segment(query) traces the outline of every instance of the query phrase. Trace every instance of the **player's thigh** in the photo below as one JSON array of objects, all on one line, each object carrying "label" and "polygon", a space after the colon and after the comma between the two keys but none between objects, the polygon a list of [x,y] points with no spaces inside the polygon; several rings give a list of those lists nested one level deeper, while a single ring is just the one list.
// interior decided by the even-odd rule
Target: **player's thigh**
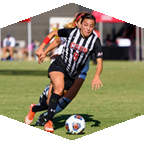
[{"label": "player's thigh", "polygon": [[51,80],[54,90],[55,91],[57,89],[64,89],[64,74],[61,72],[57,71],[53,71],[49,73],[49,76]]}]

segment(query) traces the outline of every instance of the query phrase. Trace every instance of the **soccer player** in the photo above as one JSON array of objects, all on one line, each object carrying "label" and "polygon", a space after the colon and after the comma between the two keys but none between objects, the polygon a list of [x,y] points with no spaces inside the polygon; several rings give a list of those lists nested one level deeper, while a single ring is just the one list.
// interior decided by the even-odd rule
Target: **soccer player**
[{"label": "soccer player", "polygon": [[[63,110],[72,100],[76,95],[81,87],[86,77],[87,73],[87,72],[89,69],[89,63],[90,59],[89,58],[84,68],[78,78],[77,78],[72,86],[64,96],[65,97],[61,98],[57,106],[55,114]],[[51,94],[52,85],[51,83],[49,87],[49,85],[47,86],[46,87],[41,95],[39,104],[34,105],[36,104],[31,104],[30,106],[30,110],[28,114],[25,119],[25,123],[28,124],[30,124],[33,120],[36,112],[46,110],[48,106],[47,105],[46,101],[50,98]],[[50,45],[54,48],[60,45],[58,49],[56,50],[56,54],[53,56],[51,57],[54,57],[60,54],[61,54],[61,52],[65,42],[66,42],[66,39],[62,38],[56,38]],[[84,12],[80,12],[82,13],[78,13],[76,17],[72,22],[65,25],[65,28],[69,28],[76,27],[80,28],[81,26],[81,16],[83,16]],[[42,114],[41,114],[36,124],[41,125],[43,125],[45,121],[45,117],[46,118],[48,113],[46,112]],[[44,53],[40,50],[36,51],[36,55],[40,58],[39,59],[43,58],[43,61],[48,51],[49,47],[44,51]]]},{"label": "soccer player", "polygon": [[[63,110],[72,100],[76,95],[81,87],[86,77],[87,73],[87,72],[89,69],[89,63],[90,59],[89,58],[84,68],[78,78],[77,78],[72,86],[64,96],[65,97],[61,98],[57,106],[55,114]],[[51,83],[49,87],[49,85],[47,86],[46,87],[41,95],[39,104],[34,105],[36,104],[31,104],[30,106],[30,110],[28,114],[25,119],[25,123],[28,124],[29,124],[32,122],[36,112],[45,110],[47,109],[47,105],[46,101],[49,97],[50,99],[52,85]],[[51,44],[53,47],[54,48],[60,45],[58,49],[56,50],[56,54],[53,56],[51,57],[54,57],[60,54],[61,54],[62,49],[64,45],[63,45],[66,41],[66,39],[62,38],[56,38]],[[70,23],[67,24],[63,27],[67,28],[71,28],[76,27],[80,28],[81,26],[81,17],[83,16],[84,12],[82,12],[77,14],[75,19]],[[45,118],[46,118],[48,113],[46,112],[40,115],[38,120],[37,120],[36,124],[41,125],[43,125],[45,122]],[[42,57],[44,61],[44,59],[48,51],[48,49],[46,49],[43,54],[43,50],[40,50],[36,51],[36,55],[39,57],[39,61]]]},{"label": "soccer player", "polygon": [[74,28],[72,29],[62,29],[54,31],[53,31],[45,38],[43,42],[40,46],[41,47],[38,48],[43,49],[45,46],[54,36],[65,37],[67,38],[67,41],[62,51],[62,54],[59,56],[57,58],[50,66],[48,70],[48,76],[50,79],[52,83],[53,87],[53,92],[51,96],[49,101],[48,112],[47,122],[44,127],[44,129],[48,132],[54,132],[52,120],[54,116],[56,107],[59,99],[62,95],[64,90],[69,90],[69,89],[73,84],[75,80],[79,75],[83,69],[86,63],[86,62],[94,51],[97,57],[97,66],[95,75],[92,81],[92,88],[93,90],[95,86],[95,90],[100,88],[100,84],[102,87],[102,83],[100,79],[100,75],[103,67],[102,56],[103,55],[99,38],[97,36],[94,31],[93,32],[96,23],[95,18],[93,15],[89,14],[85,14],[82,18],[81,23],[81,29]]}]

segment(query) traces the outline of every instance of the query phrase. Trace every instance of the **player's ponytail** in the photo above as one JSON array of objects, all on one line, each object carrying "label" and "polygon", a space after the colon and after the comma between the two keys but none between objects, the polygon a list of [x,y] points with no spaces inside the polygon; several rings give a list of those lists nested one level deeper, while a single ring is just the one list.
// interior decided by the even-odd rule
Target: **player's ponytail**
[{"label": "player's ponytail", "polygon": [[64,28],[72,28],[76,27],[76,24],[75,23],[79,21],[81,17],[85,14],[85,12],[81,12],[77,14],[76,15],[73,21],[64,25]]}]

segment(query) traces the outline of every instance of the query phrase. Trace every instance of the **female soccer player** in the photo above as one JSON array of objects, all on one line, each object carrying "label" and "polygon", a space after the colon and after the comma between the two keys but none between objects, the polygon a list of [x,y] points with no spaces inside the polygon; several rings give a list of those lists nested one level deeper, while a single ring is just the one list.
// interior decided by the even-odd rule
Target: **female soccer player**
[{"label": "female soccer player", "polygon": [[44,48],[45,46],[54,36],[67,37],[67,41],[65,47],[64,47],[61,55],[57,57],[57,58],[50,66],[48,70],[48,76],[52,82],[53,88],[54,89],[49,102],[48,113],[47,122],[44,127],[45,130],[49,132],[54,132],[52,120],[55,113],[55,111],[58,101],[62,94],[64,89],[67,90],[71,87],[74,82],[75,79],[77,78],[84,67],[86,62],[90,56],[92,52],[96,52],[95,53],[97,57],[97,67],[96,72],[94,78],[92,82],[92,88],[93,90],[95,86],[95,89],[100,88],[100,84],[102,87],[102,83],[100,79],[100,74],[102,70],[102,51],[100,43],[100,41],[97,37],[97,35],[93,32],[95,24],[95,19],[93,15],[89,14],[85,14],[82,18],[81,23],[81,29],[73,28],[75,29],[62,29],[54,31],[53,31],[47,36],[42,44],[41,43],[40,49]]},{"label": "female soccer player", "polygon": [[[77,78],[72,86],[64,96],[59,101],[56,110],[55,114],[63,110],[72,100],[76,95],[81,87],[86,77],[87,73],[87,72],[89,69],[89,60],[90,60],[89,58],[84,68],[78,78]],[[36,112],[46,110],[48,106],[47,106],[49,102],[46,103],[47,99],[49,100],[49,99],[51,95],[52,84],[49,85],[51,86],[46,86],[42,94],[41,95],[40,99],[40,103],[36,104],[31,104],[30,106],[30,110],[28,114],[25,119],[25,123],[28,124],[29,124],[32,122]],[[80,28],[81,26],[81,18],[84,14],[84,12],[80,12],[82,13],[78,13],[76,17],[72,22],[65,25],[64,27],[67,28],[71,28],[76,27]],[[64,46],[59,44],[63,43],[63,45],[66,41],[66,39],[58,38],[57,38],[49,45],[52,45],[54,49],[56,47],[59,45],[61,46],[56,50],[56,55],[61,53],[63,47]],[[39,58],[39,64],[41,59],[45,60],[44,59],[46,55],[49,50],[49,46],[43,53],[43,50],[40,50],[36,51],[36,54]],[[38,119],[36,124],[41,125],[43,125],[45,121],[45,117],[46,118],[48,113],[46,112],[42,114],[41,114]]]},{"label": "female soccer player", "polygon": [[100,79],[100,74],[102,70],[102,52],[101,48],[100,41],[97,37],[97,35],[93,32],[95,25],[95,18],[93,15],[89,14],[85,14],[82,18],[81,23],[81,29],[76,29],[78,28],[72,29],[62,29],[54,31],[53,31],[49,34],[41,45],[40,47],[42,47],[50,41],[54,36],[65,37],[68,39],[64,48],[61,55],[57,57],[57,58],[50,66],[48,70],[48,76],[52,82],[53,88],[54,89],[49,102],[47,122],[44,127],[45,130],[49,132],[54,132],[52,120],[53,119],[58,101],[62,94],[64,89],[67,90],[71,87],[74,82],[75,79],[77,78],[84,67],[86,62],[90,56],[93,51],[95,51],[97,58],[97,67],[96,72],[94,78],[92,82],[92,89],[93,89],[95,85],[95,89],[99,88],[102,83]]},{"label": "female soccer player", "polygon": [[[89,58],[80,76],[78,76],[80,77],[76,79],[75,85],[73,85],[73,87],[72,91],[69,92],[69,95],[64,96],[68,98],[71,100],[74,98],[82,85],[86,77],[87,73],[87,72],[89,69],[89,64],[90,58]],[[58,56],[60,53],[61,55],[62,49],[66,41],[66,39],[62,38],[58,38],[54,40],[51,44],[52,47],[50,48],[52,49],[56,47],[61,44],[61,46],[56,50],[56,54],[53,56],[52,57]],[[69,23],[64,26],[66,28],[75,28],[73,27],[81,28],[81,17],[86,13],[84,12],[80,12],[82,13],[78,13],[75,19],[74,19],[72,23]],[[43,53],[43,50],[39,49],[36,52],[37,57],[38,55],[38,59],[39,63],[43,62],[44,58],[45,58],[47,53],[50,51],[49,46]],[[52,88],[51,86],[53,85],[50,85],[50,89],[49,91],[48,98],[50,98],[51,93],[50,93]]]}]

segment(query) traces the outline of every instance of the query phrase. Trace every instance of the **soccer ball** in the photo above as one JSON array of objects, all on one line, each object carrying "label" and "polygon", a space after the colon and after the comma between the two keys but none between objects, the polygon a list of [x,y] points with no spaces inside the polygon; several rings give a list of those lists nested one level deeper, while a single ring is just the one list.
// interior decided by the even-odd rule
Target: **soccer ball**
[{"label": "soccer ball", "polygon": [[73,115],[71,116],[67,119],[65,123],[66,129],[68,132],[69,133],[74,134],[78,134],[83,132],[85,128],[85,121],[83,117],[79,115]]}]

